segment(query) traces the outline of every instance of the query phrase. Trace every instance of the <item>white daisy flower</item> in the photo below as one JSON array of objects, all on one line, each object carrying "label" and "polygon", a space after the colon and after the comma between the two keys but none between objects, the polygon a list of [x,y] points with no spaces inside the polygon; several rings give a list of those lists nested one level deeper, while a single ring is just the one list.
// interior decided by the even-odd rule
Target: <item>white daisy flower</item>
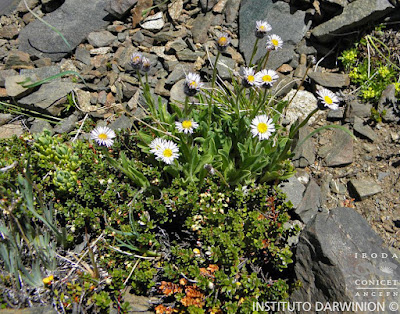
[{"label": "white daisy flower", "polygon": [[222,33],[217,39],[217,44],[218,50],[223,51],[227,48],[231,41],[231,40],[230,36],[226,33]]},{"label": "white daisy flower", "polygon": [[256,37],[261,38],[263,38],[266,34],[268,32],[272,30],[272,28],[270,24],[265,21],[256,21],[256,31],[255,33]]},{"label": "white daisy flower", "polygon": [[193,133],[194,129],[196,129],[199,125],[198,123],[191,120],[184,120],[181,122],[175,122],[176,127],[179,132],[187,134],[189,133]]},{"label": "white daisy flower", "polygon": [[278,79],[279,77],[277,73],[273,70],[266,69],[259,71],[255,76],[255,78],[259,85],[263,87],[269,87],[273,85]]},{"label": "white daisy flower", "polygon": [[253,136],[254,137],[258,136],[260,141],[261,140],[268,139],[275,130],[275,127],[271,118],[269,118],[265,115],[259,115],[254,118],[251,123],[251,132]]},{"label": "white daisy flower", "polygon": [[141,70],[145,72],[146,72],[150,71],[151,65],[151,63],[149,59],[145,57],[142,58]]},{"label": "white daisy flower", "polygon": [[194,96],[200,89],[203,85],[203,84],[200,80],[200,75],[193,73],[188,73],[186,76],[185,82],[185,86],[184,91],[186,95],[190,96]]},{"label": "white daisy flower", "polygon": [[267,44],[266,45],[266,49],[269,50],[276,50],[280,48],[282,48],[283,42],[283,41],[280,36],[279,36],[275,34],[268,36]]},{"label": "white daisy flower", "polygon": [[91,139],[96,141],[99,145],[104,145],[108,147],[112,147],[114,140],[112,139],[116,136],[115,132],[111,129],[107,127],[100,126],[91,131],[90,137]]},{"label": "white daisy flower", "polygon": [[167,164],[172,164],[172,163],[175,159],[179,157],[179,149],[177,145],[173,142],[169,140],[165,140],[162,147],[156,152],[156,155],[157,159],[160,159]]},{"label": "white daisy flower", "polygon": [[132,68],[137,70],[141,69],[142,65],[142,59],[143,57],[141,53],[139,52],[134,52],[131,57],[131,64]]},{"label": "white daisy flower", "polygon": [[325,107],[327,107],[331,109],[332,110],[337,110],[339,107],[339,98],[331,91],[327,89],[323,88],[317,92],[317,93],[319,97],[317,97],[321,100]]},{"label": "white daisy flower", "polygon": [[156,138],[150,143],[149,147],[151,148],[150,152],[154,154],[156,154],[161,151],[165,143],[167,141],[161,138]]},{"label": "white daisy flower", "polygon": [[258,83],[256,80],[255,76],[255,72],[253,68],[244,67],[243,70],[243,78],[242,82],[245,87],[251,87],[259,84]]}]

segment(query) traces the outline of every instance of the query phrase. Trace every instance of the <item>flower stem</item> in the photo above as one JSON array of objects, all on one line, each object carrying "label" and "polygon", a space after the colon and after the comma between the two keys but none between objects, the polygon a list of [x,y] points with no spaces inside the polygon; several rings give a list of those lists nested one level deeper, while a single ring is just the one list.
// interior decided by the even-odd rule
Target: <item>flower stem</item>
[{"label": "flower stem", "polygon": [[259,40],[259,38],[257,38],[254,45],[251,58],[250,57],[249,67],[253,66],[252,65],[252,61],[257,51],[258,44]]},{"label": "flower stem", "polygon": [[265,55],[264,59],[263,60],[263,64],[262,68],[264,69],[266,68],[266,64],[267,64],[269,57],[270,51],[269,49]]}]

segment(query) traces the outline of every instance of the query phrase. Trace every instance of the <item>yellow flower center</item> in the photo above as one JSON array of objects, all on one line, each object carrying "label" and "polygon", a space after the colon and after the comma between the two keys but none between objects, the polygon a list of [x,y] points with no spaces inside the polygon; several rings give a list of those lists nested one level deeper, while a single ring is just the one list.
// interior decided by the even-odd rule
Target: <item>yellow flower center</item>
[{"label": "yellow flower center", "polygon": [[265,123],[261,123],[263,122],[259,123],[257,126],[257,129],[259,133],[263,133],[267,132],[268,128],[268,125]]},{"label": "yellow flower center", "polygon": [[272,39],[271,41],[274,46],[279,46],[279,41],[276,39]]},{"label": "yellow flower center", "polygon": [[254,82],[255,78],[253,75],[248,75],[247,78],[248,82]]},{"label": "yellow flower center", "polygon": [[263,81],[266,82],[271,82],[272,81],[272,77],[269,75],[264,75],[262,78]]},{"label": "yellow flower center", "polygon": [[189,85],[189,86],[193,88],[197,88],[197,84],[196,81],[191,81]]},{"label": "yellow flower center", "polygon": [[173,154],[173,153],[171,149],[168,148],[164,150],[163,153],[164,157],[168,157],[167,158],[172,156]]},{"label": "yellow flower center", "polygon": [[185,129],[190,129],[192,126],[192,121],[188,120],[186,120],[182,122],[182,127]]},{"label": "yellow flower center", "polygon": [[329,103],[329,105],[333,103],[333,100],[328,96],[324,96],[324,100],[328,105]]},{"label": "yellow flower center", "polygon": [[134,62],[136,63],[140,61],[140,57],[139,56],[135,56],[133,59],[133,63]]},{"label": "yellow flower center", "polygon": [[104,140],[108,139],[108,138],[107,134],[103,133],[100,133],[98,136],[99,139]]},{"label": "yellow flower center", "polygon": [[227,42],[227,38],[224,36],[220,37],[218,40],[218,44],[222,46],[226,45]]},{"label": "yellow flower center", "polygon": [[265,30],[265,26],[263,25],[262,25],[259,27],[260,31],[264,31]]}]

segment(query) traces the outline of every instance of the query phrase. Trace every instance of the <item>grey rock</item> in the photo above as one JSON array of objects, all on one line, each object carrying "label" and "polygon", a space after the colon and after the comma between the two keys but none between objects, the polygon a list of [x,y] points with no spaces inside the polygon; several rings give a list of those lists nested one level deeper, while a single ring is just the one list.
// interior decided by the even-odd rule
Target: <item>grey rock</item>
[{"label": "grey rock", "polygon": [[182,13],[183,7],[183,0],[177,0],[173,2],[171,2],[168,6],[168,13],[170,17],[173,21],[177,21],[180,17]]},{"label": "grey rock", "polygon": [[179,38],[171,42],[169,42],[166,46],[168,52],[171,48],[172,49],[176,52],[182,51],[183,50],[188,47],[188,46],[185,41],[181,38]]},{"label": "grey rock", "polygon": [[116,39],[117,41],[117,37],[110,32],[105,30],[102,31],[94,32],[89,33],[87,37],[89,43],[95,47],[105,47],[111,45]]},{"label": "grey rock", "polygon": [[304,193],[302,200],[295,210],[296,214],[300,217],[301,221],[307,224],[318,212],[321,207],[322,202],[321,201],[321,190],[319,186],[315,181],[316,180],[311,179],[308,184]]},{"label": "grey rock", "polygon": [[294,79],[289,76],[284,75],[278,72],[279,79],[277,80],[270,90],[271,94],[277,96],[275,97],[279,97],[288,94],[294,87],[296,83]]},{"label": "grey rock", "polygon": [[132,310],[134,314],[138,312],[142,313],[150,310],[152,306],[151,299],[147,297],[142,296],[138,296],[128,293],[126,293],[124,297],[124,301],[129,302],[129,303],[131,307],[131,312]]},{"label": "grey rock", "polygon": [[346,121],[354,121],[355,116],[362,118],[367,118],[371,116],[371,111],[372,105],[368,103],[361,103],[357,100],[352,100],[348,105],[345,113]]},{"label": "grey rock", "polygon": [[325,87],[338,88],[344,87],[349,85],[350,83],[350,79],[348,75],[346,74],[335,73],[323,72],[309,72],[308,75],[310,78],[318,84]]},{"label": "grey rock", "polygon": [[203,12],[210,11],[218,2],[218,0],[200,0],[200,4],[203,10]]},{"label": "grey rock", "polygon": [[110,128],[114,130],[122,130],[126,129],[130,130],[132,127],[133,123],[132,119],[131,119],[124,114],[122,115],[110,125]]},{"label": "grey rock", "polygon": [[296,209],[300,204],[303,198],[303,194],[305,190],[304,186],[297,178],[293,176],[286,181],[281,183],[279,187],[286,195],[288,200],[293,204],[293,208]]},{"label": "grey rock", "polygon": [[42,133],[45,129],[50,131],[51,134],[53,134],[53,128],[49,122],[44,120],[38,119],[34,119],[34,120],[29,130],[33,134]]},{"label": "grey rock", "polygon": [[10,114],[8,114],[0,113],[0,126],[1,126],[7,123],[11,120],[13,116]]},{"label": "grey rock", "polygon": [[148,17],[142,22],[141,27],[148,30],[160,30],[164,27],[165,23],[163,19],[163,14],[160,10],[160,12]]},{"label": "grey rock", "polygon": [[5,79],[5,87],[7,91],[7,94],[12,97],[22,97],[27,94],[32,90],[30,89],[24,88],[20,83],[25,81],[29,77],[22,75],[18,75],[14,76],[7,76]]},{"label": "grey rock", "polygon": [[[372,229],[366,220],[352,208],[336,208],[327,213],[318,213],[307,225],[300,235],[300,239],[296,250],[295,279],[302,281],[302,286],[294,291],[290,298],[289,302],[310,302],[312,307],[310,313],[319,313],[315,307],[317,301],[323,304],[335,302],[357,302],[361,304],[365,302],[398,302],[398,297],[392,294],[368,293],[364,295],[365,290],[360,288],[372,288],[376,286],[368,284],[368,280],[385,280],[400,280],[400,265],[393,254],[384,245],[383,241]],[[328,312],[337,314],[345,312],[333,310]],[[366,313],[357,310],[356,313]],[[365,285],[360,283],[366,281]]]},{"label": "grey rock", "polygon": [[109,13],[118,18],[121,18],[128,13],[129,13],[130,9],[136,4],[138,0],[111,0],[109,3],[108,7],[106,9]]},{"label": "grey rock", "polygon": [[399,122],[400,120],[400,103],[396,97],[395,94],[396,93],[394,84],[389,84],[386,88],[382,93],[381,97],[378,103],[378,111],[381,112],[385,111],[385,115],[382,115],[382,119],[386,122]]},{"label": "grey rock", "polygon": [[[218,60],[217,66],[216,66],[218,73],[219,76],[224,80],[231,80],[232,78],[232,72],[234,71],[236,63],[233,59],[226,57],[221,55]],[[216,57],[211,57],[211,62],[214,66],[216,58]]]},{"label": "grey rock", "polygon": [[[300,168],[304,168],[314,163],[315,161],[315,146],[311,138],[310,138],[304,142],[303,141],[309,134],[311,131],[309,127],[305,126],[299,130],[297,142],[294,151],[295,155],[292,160],[295,167]],[[297,146],[298,143],[299,145],[302,141],[304,143],[300,146]]]},{"label": "grey rock", "polygon": [[364,123],[364,120],[358,117],[355,117],[354,122],[353,129],[355,134],[360,136],[366,138],[372,142],[373,142],[377,139],[377,135],[373,129],[368,125]]},{"label": "grey rock", "polygon": [[[19,72],[22,74],[32,79],[32,83],[36,81],[42,80],[58,74],[60,73],[60,67],[58,66],[45,66],[45,67],[30,69],[23,69]],[[57,79],[60,80],[60,78]]]},{"label": "grey rock", "polygon": [[5,139],[10,138],[14,136],[16,136],[18,137],[22,135],[24,131],[19,121],[18,121],[0,126],[0,139]]},{"label": "grey rock", "polygon": [[385,178],[390,175],[390,171],[385,172],[379,171],[378,174],[378,181],[383,181],[384,179]]},{"label": "grey rock", "polygon": [[132,40],[132,42],[141,44],[145,39],[145,37],[141,31],[138,31],[136,32],[131,36]]},{"label": "grey rock", "polygon": [[176,54],[178,60],[183,61],[187,61],[194,62],[196,61],[198,57],[202,57],[204,56],[204,52],[198,51],[193,51],[189,49],[185,49],[181,51],[178,51]]},{"label": "grey rock", "polygon": [[329,140],[329,143],[320,147],[318,151],[318,155],[324,159],[324,165],[331,167],[336,166],[340,166],[352,163],[353,159],[353,140],[351,136],[343,131],[339,129],[335,129]]},{"label": "grey rock", "polygon": [[[303,90],[297,90],[292,89],[283,99],[290,102],[287,108],[285,118],[289,120],[291,124],[298,120],[302,120],[306,118],[308,114],[312,112],[317,106],[317,100],[315,96],[311,93],[307,91]],[[318,111],[309,119],[309,124],[313,123],[318,116],[322,114],[322,111]]]},{"label": "grey rock", "polygon": [[127,46],[129,47],[117,49],[119,50],[118,51],[121,49],[123,51],[117,56],[115,56],[116,62],[117,60],[118,65],[127,70],[133,70],[132,66],[131,65],[131,57],[134,52],[138,52],[137,51],[133,46]]},{"label": "grey rock", "polygon": [[8,39],[12,39],[18,35],[19,31],[18,27],[16,25],[10,24],[12,25],[6,25],[1,28],[0,29],[0,38]]},{"label": "grey rock", "polygon": [[[17,12],[25,13],[28,12],[28,9],[27,9],[25,4],[24,1],[20,1],[20,2],[16,9]],[[33,9],[39,5],[39,0],[26,0],[27,6],[31,9]]]},{"label": "grey rock", "polygon": [[49,57],[54,61],[58,61],[68,54],[79,44],[84,40],[89,33],[103,28],[110,23],[105,18],[108,13],[104,10],[107,2],[103,0],[82,1],[78,0],[66,0],[62,6],[53,12],[49,13],[43,19],[61,32],[70,44],[71,48],[67,46],[60,36],[37,19],[22,29],[18,38],[20,43],[19,49],[41,58],[42,57]]},{"label": "grey rock", "polygon": [[181,79],[185,77],[185,73],[188,73],[193,71],[193,64],[185,63],[181,63],[177,65],[176,65],[172,71],[168,76],[166,79],[165,83],[168,85],[174,84]]},{"label": "grey rock", "polygon": [[30,55],[27,53],[21,51],[17,51],[13,50],[8,55],[8,57],[5,66],[6,69],[17,69],[32,68],[33,64],[30,59]]},{"label": "grey rock", "polygon": [[22,309],[10,309],[0,310],[0,313],[3,314],[57,314],[57,311],[52,308],[53,307],[49,305],[47,306],[34,307]]},{"label": "grey rock", "polygon": [[82,116],[82,114],[78,111],[76,111],[68,117],[66,118],[58,125],[53,129],[55,133],[61,134],[63,133],[67,133],[73,130],[76,126],[76,124]]},{"label": "grey rock", "polygon": [[8,15],[12,13],[17,7],[20,2],[20,0],[3,0],[1,1],[0,2],[0,16],[4,15]]},{"label": "grey rock", "polygon": [[317,26],[312,30],[312,34],[321,42],[327,42],[337,40],[338,37],[334,35],[345,33],[355,28],[376,20],[394,10],[394,6],[387,0],[357,0],[344,7],[343,12],[324,23]]},{"label": "grey rock", "polygon": [[90,65],[91,63],[90,51],[87,50],[87,49],[80,47],[79,46],[76,50],[75,54],[75,58],[79,61],[87,65]]},{"label": "grey rock", "polygon": [[349,186],[350,192],[352,192],[356,196],[358,200],[363,200],[371,196],[379,193],[383,191],[380,185],[376,183],[373,179],[369,178],[364,178],[362,179],[351,179],[349,182]]},{"label": "grey rock", "polygon": [[345,111],[343,107],[341,107],[336,110],[329,110],[327,116],[327,120],[333,121],[342,120],[344,117],[344,113]]},{"label": "grey rock", "polygon": [[120,43],[121,41],[121,43],[125,41],[128,35],[128,33],[126,30],[125,32],[119,33],[117,34],[117,38]]},{"label": "grey rock", "polygon": [[241,0],[228,0],[225,10],[225,18],[227,23],[230,24],[231,24],[236,21],[238,16]]},{"label": "grey rock", "polygon": [[170,100],[179,106],[181,107],[183,106],[179,104],[184,102],[186,98],[186,94],[184,92],[184,87],[185,79],[181,79],[172,86],[170,93]]},{"label": "grey rock", "polygon": [[[299,10],[292,14],[289,4],[280,1],[266,0],[242,0],[239,15],[239,47],[244,56],[248,65],[256,39],[254,33],[256,20],[267,20],[272,27],[273,32],[281,37],[284,43],[283,48],[276,52],[270,53],[267,65],[270,68],[275,69],[293,58],[295,45],[301,41],[309,27],[305,22],[305,12]],[[258,44],[258,50],[253,62],[259,60],[266,52],[265,48],[266,38],[262,38]]]},{"label": "grey rock", "polygon": [[17,71],[16,71],[12,69],[8,69],[6,70],[0,70],[0,87],[5,87],[5,78],[9,76],[16,76],[18,74]]},{"label": "grey rock", "polygon": [[210,28],[212,24],[214,16],[211,12],[209,12],[205,15],[198,15],[196,19],[194,21],[192,30],[193,40],[195,43],[199,43],[204,44],[208,39],[208,31]]},{"label": "grey rock", "polygon": [[50,107],[54,103],[58,100],[65,96],[73,90],[79,87],[77,84],[71,82],[61,81],[53,81],[42,85],[39,90],[21,99],[20,98],[20,103],[26,105],[32,105],[39,108],[46,109]]}]

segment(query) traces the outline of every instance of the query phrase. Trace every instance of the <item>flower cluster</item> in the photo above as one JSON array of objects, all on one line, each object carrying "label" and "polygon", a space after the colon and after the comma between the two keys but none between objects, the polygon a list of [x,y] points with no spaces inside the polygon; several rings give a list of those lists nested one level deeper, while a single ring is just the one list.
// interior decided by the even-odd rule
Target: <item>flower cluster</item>
[{"label": "flower cluster", "polygon": [[265,69],[260,71],[256,73],[255,72],[253,68],[249,68],[245,67],[244,69],[243,67],[243,78],[242,82],[245,87],[258,87],[267,88],[272,86],[277,80],[279,78],[275,70]]},{"label": "flower cluster", "polygon": [[131,59],[131,65],[133,69],[137,70],[141,70],[145,72],[146,72],[150,71],[151,65],[151,63],[149,59],[145,57],[140,53],[138,52],[136,52],[132,54]]}]

